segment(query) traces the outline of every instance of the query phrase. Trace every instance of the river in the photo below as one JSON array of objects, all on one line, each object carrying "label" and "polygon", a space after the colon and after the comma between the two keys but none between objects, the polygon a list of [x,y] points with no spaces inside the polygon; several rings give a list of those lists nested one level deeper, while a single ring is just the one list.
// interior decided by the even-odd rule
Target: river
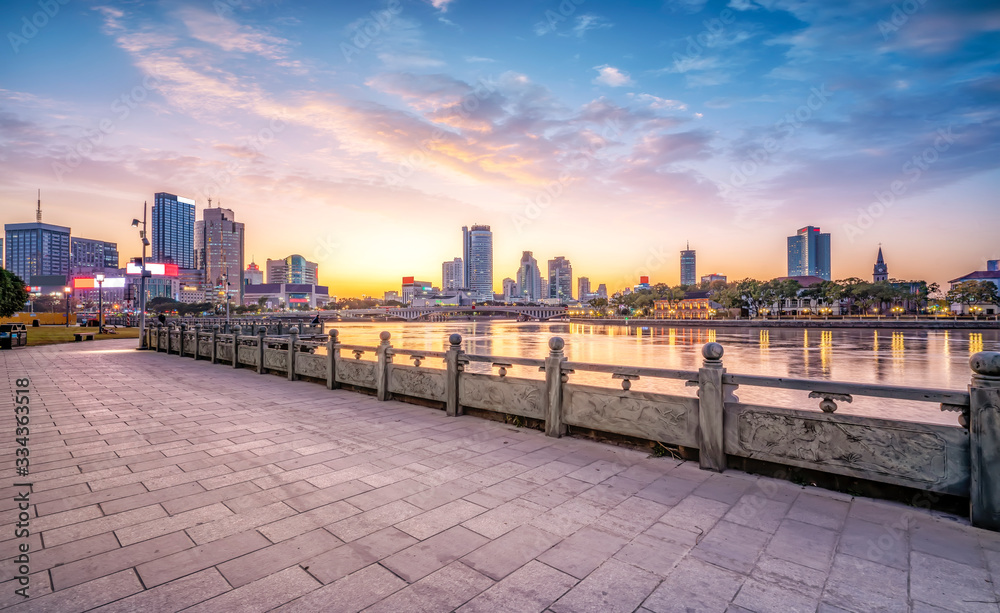
[{"label": "river", "polygon": [[[566,340],[565,354],[572,361],[694,370],[701,365],[700,349],[706,342],[717,341],[725,347],[724,364],[729,372],[736,373],[957,390],[965,390],[970,382],[969,355],[982,350],[1000,351],[1000,330],[917,330],[803,329],[635,327],[565,323],[519,323],[511,321],[454,321],[433,323],[369,322],[335,323],[342,343],[375,346],[382,330],[390,332],[393,347],[445,351],[450,333],[462,334],[464,351],[477,354],[542,358],[548,354],[547,341],[554,335]],[[853,404],[839,403],[838,412],[935,423],[955,424],[955,413],[942,413],[936,404],[855,397]],[[741,401],[818,410],[818,400],[808,399],[808,392],[745,387],[736,392]],[[683,387],[683,382],[645,378],[632,383],[632,390],[692,395],[695,390]],[[621,383],[604,374],[579,372],[571,375],[571,381],[618,388]],[[544,375],[525,367],[509,368],[509,376],[540,378]],[[469,369],[484,372],[490,370],[487,364],[472,364]],[[440,367],[436,360],[427,360],[425,366]]]}]

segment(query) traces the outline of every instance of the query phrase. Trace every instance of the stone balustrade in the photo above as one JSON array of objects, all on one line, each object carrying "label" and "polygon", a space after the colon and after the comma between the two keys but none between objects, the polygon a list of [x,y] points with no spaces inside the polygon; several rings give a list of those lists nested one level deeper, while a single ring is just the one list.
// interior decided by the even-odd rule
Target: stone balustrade
[{"label": "stone balustrade", "polygon": [[[701,468],[721,472],[733,458],[746,458],[970,499],[970,518],[976,526],[1000,531],[1000,352],[979,352],[970,359],[972,374],[968,390],[956,391],[732,374],[723,367],[723,346],[715,342],[704,345],[702,368],[690,371],[567,361],[562,338],[549,339],[549,355],[543,359],[469,354],[463,351],[461,335],[451,334],[446,351],[419,351],[391,347],[389,332],[381,332],[378,346],[341,344],[336,329],[326,335],[303,339],[295,326],[284,336],[268,336],[263,326],[246,335],[239,324],[224,334],[218,326],[161,325],[147,330],[149,349],[244,368],[325,383],[328,389],[344,387],[376,395],[379,400],[393,399],[437,403],[451,416],[461,415],[467,408],[544,421],[546,435],[558,437],[574,427],[636,438],[697,450]],[[837,414],[838,403],[851,402],[856,395],[932,403],[957,414],[955,426]],[[736,394],[742,386],[804,390],[819,404],[811,409],[774,407],[741,402]],[[698,389],[695,395],[656,393],[631,389],[642,378],[673,379]],[[582,371],[604,373],[621,382],[621,390],[572,382],[572,374]],[[513,366],[536,368],[545,373],[544,380],[512,377],[506,371]],[[497,374],[467,371],[470,363],[487,363]],[[444,368],[420,366],[427,360],[443,360]]]}]

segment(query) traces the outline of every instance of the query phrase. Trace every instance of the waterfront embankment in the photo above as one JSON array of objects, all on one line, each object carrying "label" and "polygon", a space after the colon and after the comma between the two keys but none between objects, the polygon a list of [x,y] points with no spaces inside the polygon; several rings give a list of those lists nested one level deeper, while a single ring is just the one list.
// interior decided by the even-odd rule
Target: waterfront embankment
[{"label": "waterfront embankment", "polygon": [[685,327],[728,328],[784,328],[831,329],[835,328],[852,329],[916,329],[939,330],[955,329],[968,330],[987,330],[1000,329],[1000,323],[996,320],[916,319],[875,318],[867,319],[832,319],[828,320],[814,319],[682,319],[626,318],[569,318],[570,323],[594,325]]}]

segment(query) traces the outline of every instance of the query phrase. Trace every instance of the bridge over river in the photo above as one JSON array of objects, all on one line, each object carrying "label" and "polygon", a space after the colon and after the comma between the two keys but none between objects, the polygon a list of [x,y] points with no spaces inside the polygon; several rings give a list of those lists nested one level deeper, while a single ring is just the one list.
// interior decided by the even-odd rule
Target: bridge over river
[{"label": "bridge over river", "polygon": [[338,311],[326,311],[322,313],[323,318],[334,316],[340,319],[350,319],[376,317],[395,318],[410,321],[422,319],[432,319],[437,317],[504,314],[516,317],[522,316],[535,320],[543,321],[568,316],[568,307],[562,306],[478,306],[447,306],[382,308],[360,309],[346,309]]}]

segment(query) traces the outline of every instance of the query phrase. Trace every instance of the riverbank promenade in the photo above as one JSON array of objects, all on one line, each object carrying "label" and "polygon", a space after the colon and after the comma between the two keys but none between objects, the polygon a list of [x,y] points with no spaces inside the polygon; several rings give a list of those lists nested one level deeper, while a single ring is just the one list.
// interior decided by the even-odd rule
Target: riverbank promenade
[{"label": "riverbank promenade", "polygon": [[[218,365],[135,349],[135,339],[0,351],[7,416],[2,431],[2,548],[0,609],[29,611],[384,612],[448,611],[739,612],[1000,612],[1000,534],[973,528],[962,518],[727,470],[721,474],[701,470],[693,463],[571,437],[558,438],[471,416],[447,417],[443,411]],[[14,392],[30,397],[30,475],[15,476]],[[31,482],[28,538],[15,537],[21,482]],[[14,558],[23,544],[29,545],[26,580]],[[14,593],[26,583],[30,599]]]}]

